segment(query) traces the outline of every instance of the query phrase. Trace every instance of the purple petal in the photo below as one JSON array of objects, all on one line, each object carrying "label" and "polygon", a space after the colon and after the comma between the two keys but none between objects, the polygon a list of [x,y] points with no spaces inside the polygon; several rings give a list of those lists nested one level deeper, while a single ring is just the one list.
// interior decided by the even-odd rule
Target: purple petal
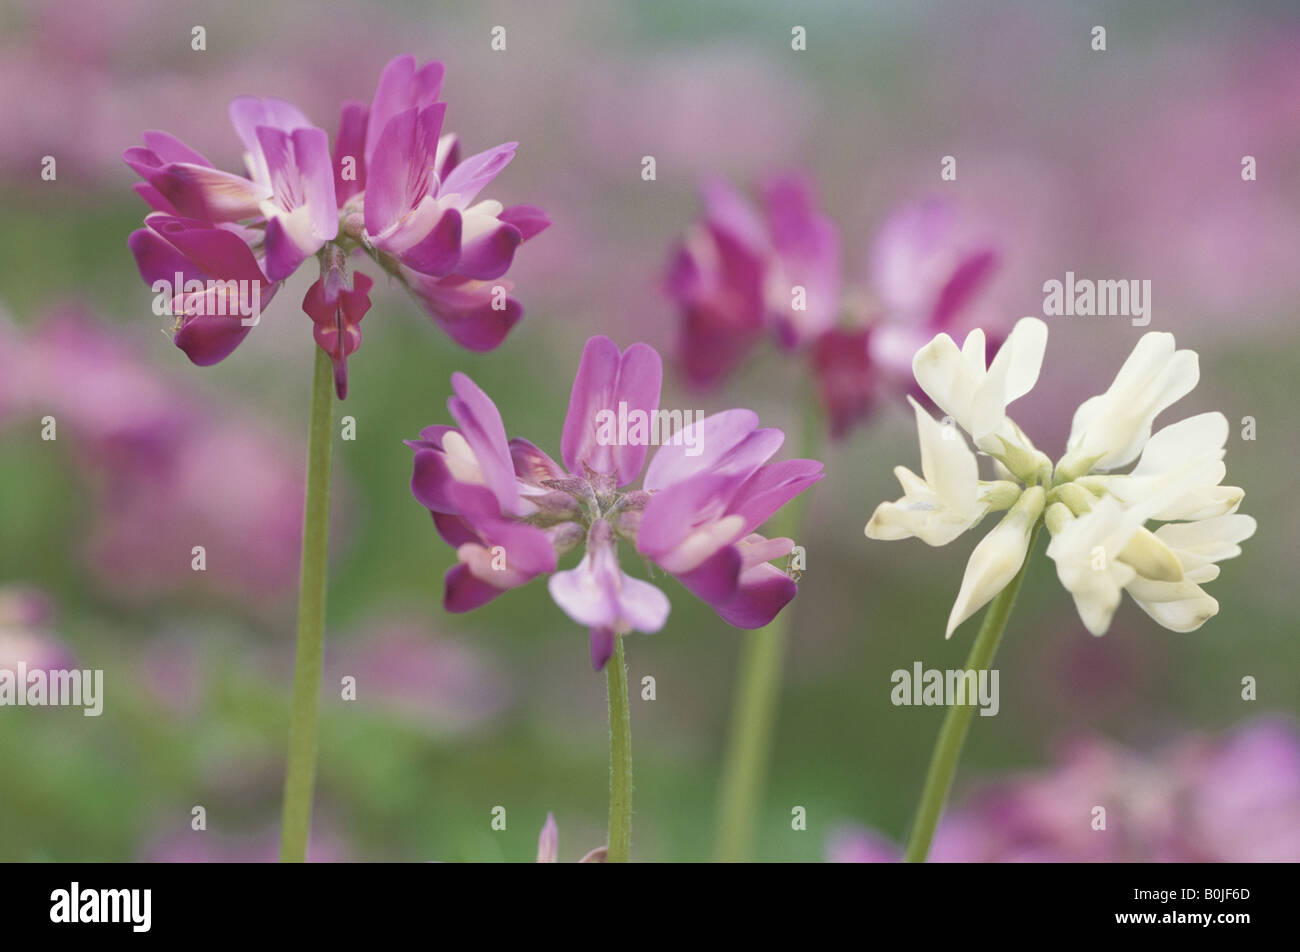
[{"label": "purple petal", "polygon": [[537,857],[537,863],[558,863],[558,827],[553,813],[548,812],[546,820],[539,835]]},{"label": "purple petal", "polygon": [[200,166],[212,167],[212,163],[203,155],[187,146],[180,140],[165,132],[151,130],[143,133],[142,137],[146,147],[166,163],[187,163]]},{"label": "purple petal", "polygon": [[734,546],[728,545],[690,571],[675,576],[688,591],[711,605],[725,604],[735,597],[742,568],[742,560],[739,550]]},{"label": "purple petal", "polygon": [[614,652],[614,634],[610,628],[592,627],[589,634],[589,647],[590,659],[594,670],[598,672],[602,670]]},{"label": "purple petal", "polygon": [[147,229],[137,229],[128,237],[128,246],[135,258],[141,278],[151,286],[156,282],[162,281],[173,287],[176,274],[181,273],[183,281],[202,280],[206,277],[193,263],[174,246],[165,240],[154,231]]},{"label": "purple petal", "polygon": [[[878,342],[871,328],[854,329],[832,329],[819,337],[812,348],[812,364],[820,404],[829,418],[831,436],[842,438],[855,423],[869,413],[875,401],[880,370],[872,359],[871,342]],[[911,352],[906,363],[907,377],[911,375]]]},{"label": "purple petal", "polygon": [[478,515],[495,515],[500,513],[500,505],[496,497],[488,487],[463,483],[456,479],[447,465],[446,454],[439,450],[421,450],[416,452],[413,462],[414,467],[411,482],[412,493],[420,504],[434,513]]},{"label": "purple petal", "polygon": [[684,587],[712,606],[723,620],[736,627],[747,629],[759,628],[769,623],[797,592],[797,586],[785,573],[770,564],[766,559],[788,554],[793,544],[789,539],[767,540],[757,535],[751,535],[737,545],[728,546],[690,572],[676,575]]},{"label": "purple petal", "polygon": [[514,226],[499,222],[494,226],[465,242],[459,249],[459,259],[455,266],[456,272],[469,278],[480,280],[494,280],[505,274],[512,262],[516,249],[522,241],[522,235]]},{"label": "purple petal", "polygon": [[745,197],[723,178],[711,177],[704,182],[701,188],[707,221],[712,225],[726,232],[732,239],[741,243],[756,256],[761,256],[768,247],[767,230],[762,219]]},{"label": "purple petal", "polygon": [[[642,410],[649,414],[655,413],[659,405],[663,374],[661,357],[654,349],[643,343],[635,343],[624,351],[620,363],[618,380],[614,393],[614,410],[625,401],[629,411]],[[640,475],[648,449],[647,445],[629,445],[615,448],[615,472],[620,486],[633,482]]]},{"label": "purple petal", "polygon": [[950,278],[939,293],[929,320],[929,327],[936,332],[949,327],[957,314],[961,312],[980,289],[985,286],[997,267],[999,255],[990,248],[975,252],[958,263]]},{"label": "purple petal", "polygon": [[621,355],[616,344],[607,337],[595,336],[587,342],[573,386],[562,437],[562,457],[570,472],[581,475],[584,464],[596,472],[615,475],[619,485],[627,485],[639,475],[647,449],[645,445],[601,445],[598,439],[599,417],[603,410],[618,415],[620,402],[626,402],[628,414],[637,409],[648,414],[657,411],[662,380],[662,363],[656,351],[644,344],[634,344]]},{"label": "purple petal", "polygon": [[955,207],[942,200],[930,199],[904,206],[893,212],[878,231],[871,249],[870,270],[874,286],[897,320],[930,327],[932,331],[942,329],[986,281],[996,264],[996,252],[959,219]]},{"label": "purple petal", "polygon": [[[817,212],[811,183],[804,176],[786,176],[769,183],[764,193],[773,242],[782,265],[781,305],[777,310],[779,336],[784,346],[793,347],[813,339],[836,324],[840,307],[840,243],[838,231],[831,220]],[[806,293],[806,311],[793,311],[790,306],[790,289],[796,285],[804,286]]]},{"label": "purple petal", "polygon": [[186,318],[174,336],[174,342],[196,366],[210,366],[226,358],[243,340],[251,330],[251,326],[244,326],[239,317],[208,315]]},{"label": "purple petal", "polygon": [[730,473],[746,467],[751,472],[778,450],[784,439],[783,432],[773,429],[758,430],[758,415],[748,409],[731,409],[710,416],[685,428],[680,439],[660,447],[646,470],[644,488],[649,491],[656,491],[704,472],[716,471],[724,465]]},{"label": "purple petal", "polygon": [[[311,223],[311,237],[322,243],[336,237],[338,226],[337,206],[328,138],[324,131],[314,127],[298,128],[289,133],[271,127],[259,127],[256,132],[265,159],[270,182],[277,204],[288,213],[302,207],[307,208]],[[316,243],[307,253],[314,253],[321,245]]]},{"label": "purple petal", "polygon": [[463,517],[435,511],[431,513],[435,528],[444,542],[456,548],[467,543],[476,544],[481,541],[478,535],[471,527],[468,521]]},{"label": "purple petal", "polygon": [[444,609],[451,613],[464,613],[478,608],[504,593],[505,589],[495,587],[484,582],[473,575],[468,566],[463,563],[459,563],[449,569],[444,579]]},{"label": "purple petal", "polygon": [[146,224],[193,262],[205,277],[265,282],[266,278],[247,244],[235,232],[191,220],[160,215],[151,215],[146,220]]},{"label": "purple petal", "polygon": [[667,596],[654,585],[627,575],[619,566],[612,529],[605,520],[596,520],[589,533],[587,550],[580,564],[572,570],[554,573],[548,581],[548,588],[557,605],[576,623],[594,628],[606,628],[616,632],[631,630],[650,632],[658,631],[666,621],[670,607]]},{"label": "purple petal", "polygon": [[437,102],[445,69],[441,62],[434,61],[417,70],[415,56],[405,55],[391,60],[381,72],[371,104],[369,125],[366,133],[364,150],[366,162],[369,167],[379,139],[390,120],[398,114],[412,108],[423,108]]},{"label": "purple petal", "polygon": [[179,211],[153,186],[145,182],[137,182],[132,185],[132,189],[155,211],[162,212],[166,214],[179,216]]},{"label": "purple petal", "polygon": [[637,538],[637,551],[675,572],[692,569],[739,536],[739,527],[729,533],[714,535],[697,543],[689,553],[678,552],[679,547],[694,534],[725,514],[725,499],[745,477],[731,474],[704,472],[692,478],[678,482],[655,492],[643,510]]},{"label": "purple petal", "polygon": [[435,162],[434,172],[440,182],[444,180],[450,172],[460,162],[460,140],[458,135],[454,133],[445,133],[439,138],[437,158]]},{"label": "purple petal", "polygon": [[267,190],[245,178],[202,165],[182,163],[165,163],[154,153],[148,149],[132,148],[125,151],[122,158],[171,206],[185,216],[208,222],[219,221],[235,221],[260,215],[260,201],[270,196]]},{"label": "purple petal", "polygon": [[[476,352],[490,351],[500,344],[522,316],[523,309],[515,299],[506,295],[508,285],[473,282],[456,275],[435,279],[403,267],[402,277],[433,320],[459,345]],[[498,301],[504,302],[504,307],[497,308]],[[503,288],[498,296],[497,287]]]},{"label": "purple petal", "polygon": [[437,277],[443,277],[457,270],[461,259],[462,216],[456,208],[450,207],[445,209],[431,230],[419,241],[398,255],[403,264],[422,274]]},{"label": "purple petal", "polygon": [[520,232],[522,240],[527,241],[551,225],[551,221],[545,211],[536,206],[521,204],[505,208],[498,216],[499,220],[513,226]]},{"label": "purple petal", "polygon": [[466,158],[454,167],[443,182],[439,192],[444,195],[458,194],[460,208],[466,208],[485,186],[491,182],[511,161],[518,146],[518,142],[509,142]]},{"label": "purple petal", "polygon": [[[414,209],[423,198],[435,195],[438,189],[433,173],[438,141],[446,107],[445,103],[435,103],[421,109],[411,108],[397,114],[387,124],[372,150],[367,149],[367,180],[365,210],[365,228],[372,238],[381,234],[401,217]],[[371,114],[372,131],[375,117]]]},{"label": "purple petal", "polygon": [[283,226],[278,218],[267,219],[265,234],[265,268],[268,278],[274,281],[281,281],[293,274],[312,252],[297,243]]},{"label": "purple petal", "polygon": [[448,402],[449,409],[474,455],[486,484],[497,498],[502,512],[513,513],[519,505],[519,494],[507,437],[499,411],[490,397],[467,376],[457,371],[451,378],[454,395]]},{"label": "purple petal", "polygon": [[286,101],[270,97],[264,98],[242,96],[232,100],[228,108],[229,118],[247,152],[256,155],[260,153],[261,147],[257,131],[259,127],[268,127],[287,133],[299,128],[308,127],[312,124],[298,107]]},{"label": "purple petal", "polygon": [[676,350],[689,380],[697,386],[713,386],[740,362],[764,332],[764,287],[767,276],[766,260],[747,245],[719,227],[710,225],[690,238],[678,254],[668,277],[670,294],[678,300],[683,319]]},{"label": "purple petal", "polygon": [[804,490],[824,477],[822,464],[812,460],[785,460],[763,466],[753,473],[737,490],[728,505],[728,511],[744,517],[746,533],[757,528],[779,509]]},{"label": "purple petal", "polygon": [[[592,336],[585,345],[571,391],[570,400],[562,433],[561,454],[565,465],[571,473],[582,475],[582,463],[593,461],[608,462],[609,455],[608,448],[599,447],[596,438],[596,414],[607,407],[611,399],[621,357],[618,346],[606,336]],[[603,471],[608,472],[611,467],[607,466]]]},{"label": "purple petal", "polygon": [[[366,189],[366,171],[364,145],[368,119],[368,107],[363,103],[348,100],[342,105],[339,129],[335,142],[333,164],[336,198],[340,208],[350,197]],[[343,179],[343,160],[350,157],[353,161],[354,179]]]},{"label": "purple petal", "polygon": [[791,578],[775,566],[765,562],[742,572],[736,595],[725,604],[712,606],[722,619],[737,628],[754,629],[766,626],[797,594],[797,585]]},{"label": "purple petal", "polygon": [[544,452],[530,442],[521,438],[513,438],[508,442],[516,476],[520,479],[533,484],[540,484],[543,480],[564,478],[566,474],[563,469]]}]

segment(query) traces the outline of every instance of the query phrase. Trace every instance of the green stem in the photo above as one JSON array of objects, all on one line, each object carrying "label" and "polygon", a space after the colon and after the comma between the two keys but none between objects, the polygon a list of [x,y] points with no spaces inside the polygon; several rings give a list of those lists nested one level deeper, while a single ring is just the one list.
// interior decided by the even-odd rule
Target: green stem
[{"label": "green stem", "polygon": [[764,628],[744,633],[737,687],[721,786],[715,859],[720,862],[744,862],[747,858],[770,759],[771,738],[780,692],[788,613],[783,612]]},{"label": "green stem", "polygon": [[325,351],[317,347],[310,412],[307,483],[304,516],[298,616],[286,778],[283,805],[280,856],[282,862],[305,862],[310,826],[317,748],[317,727],[322,668],[330,512],[330,488],[334,385],[332,363]]},{"label": "green stem", "polygon": [[[743,862],[749,858],[751,841],[761,803],[771,755],[772,736],[781,689],[786,638],[793,606],[788,606],[764,628],[742,633],[741,655],[720,789],[714,857],[717,862]],[[801,458],[817,458],[822,422],[815,398],[805,398],[801,438]],[[788,536],[797,540],[808,495],[804,492],[785,506],[772,521],[772,537]]]},{"label": "green stem", "polygon": [[[966,736],[976,708],[973,704],[949,706],[932,755],[923,790],[906,844],[904,858],[906,862],[925,862],[935,830],[950,791]],[[966,670],[980,672],[990,667],[1005,629],[1028,566],[1042,522],[1038,521],[1032,530],[1024,564],[1014,578],[990,603],[965,665]]]},{"label": "green stem", "polygon": [[630,853],[632,800],[632,773],[631,740],[627,677],[622,635],[615,635],[615,652],[606,665],[610,736],[610,777],[608,862],[628,862]]}]

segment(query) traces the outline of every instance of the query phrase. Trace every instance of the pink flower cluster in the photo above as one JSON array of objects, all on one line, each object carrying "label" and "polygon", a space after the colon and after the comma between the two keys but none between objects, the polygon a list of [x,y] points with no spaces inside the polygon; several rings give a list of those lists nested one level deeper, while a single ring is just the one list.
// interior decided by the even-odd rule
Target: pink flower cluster
[{"label": "pink flower cluster", "polygon": [[[756,531],[776,510],[822,477],[822,464],[808,459],[767,463],[785,440],[781,430],[760,428],[754,412],[735,408],[693,422],[662,443],[647,467],[645,440],[610,441],[602,431],[602,419],[617,412],[658,413],[663,367],[657,351],[638,343],[621,352],[612,340],[597,335],[587,342],[573,386],[561,441],[562,466],[526,439],[509,440],[494,402],[464,374],[454,374],[449,410],[457,426],[433,425],[408,444],[415,450],[412,493],[432,514],[437,531],[459,556],[445,579],[445,607],[454,613],[471,610],[541,575],[549,575],[550,594],[572,620],[590,628],[591,662],[600,671],[614,649],[614,638],[627,631],[655,632],[666,622],[670,601],[658,587],[622,572],[616,549],[620,538],[712,606],[725,621],[740,628],[765,626],[796,595],[796,582],[768,561],[787,555],[795,545],[790,538],[767,539]],[[559,557],[585,545],[583,557],[575,568],[556,572]],[[646,466],[640,490],[629,489]]]},{"label": "pink flower cluster", "polygon": [[445,68],[437,61],[418,67],[413,56],[401,56],[384,67],[371,103],[344,102],[332,154],[328,136],[291,103],[272,98],[237,97],[228,114],[243,147],[247,176],[224,172],[167,132],[144,132],[144,145],[126,150],[124,160],[143,179],[134,188],[153,210],[128,241],[141,274],[175,318],[175,342],[196,365],[211,365],[227,357],[245,338],[283,282],[314,254],[320,260],[320,277],[304,296],[303,309],[313,322],[315,341],[333,359],[338,397],[347,395],[347,358],[361,346],[360,322],[370,307],[371,278],[356,272],[348,281],[347,256],[363,252],[410,293],[455,342],[474,351],[490,350],[501,342],[523,313],[503,278],[519,245],[550,224],[542,210],[525,204],[511,207],[478,196],[512,159],[517,143],[510,142],[462,159],[458,136],[442,132],[446,105],[439,98]]},{"label": "pink flower cluster", "polygon": [[964,220],[951,205],[935,199],[901,207],[880,228],[869,254],[866,289],[854,288],[844,275],[839,229],[818,210],[812,183],[803,175],[787,174],[772,178],[763,188],[761,213],[727,182],[712,178],[703,185],[704,219],[692,226],[672,252],[665,288],[682,315],[676,353],[689,380],[700,386],[713,386],[737,367],[763,337],[770,334],[784,351],[808,355],[818,393],[833,435],[842,436],[871,409],[881,391],[904,392],[911,388],[911,355],[939,331],[957,332],[963,312],[994,270],[997,255],[987,236]]},{"label": "pink flower cluster", "polygon": [[[1300,860],[1300,735],[1292,721],[1259,720],[1217,739],[1192,734],[1148,756],[1104,740],[1076,742],[1054,768],[1022,776],[986,789],[946,815],[937,829],[929,858],[941,862],[1292,862]],[[902,852],[885,838],[860,827],[836,833],[828,847],[828,859],[840,862],[895,862]],[[1104,808],[1104,828],[1100,827],[1098,807]]]},{"label": "pink flower cluster", "polygon": [[[243,414],[218,413],[210,400],[154,371],[141,351],[123,342],[114,329],[79,308],[62,308],[22,331],[0,320],[0,426],[20,418],[51,418],[57,439],[49,445],[68,448],[67,460],[86,484],[85,560],[92,575],[117,596],[161,595],[200,586],[259,604],[290,590],[297,576],[302,519],[302,463],[297,445],[269,425]],[[205,571],[192,571],[193,547],[205,549]]]}]

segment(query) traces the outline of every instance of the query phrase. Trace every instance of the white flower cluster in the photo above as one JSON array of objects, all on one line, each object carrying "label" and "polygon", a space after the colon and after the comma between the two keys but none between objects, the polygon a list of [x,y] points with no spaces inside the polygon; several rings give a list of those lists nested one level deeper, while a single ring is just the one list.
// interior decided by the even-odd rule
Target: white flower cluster
[{"label": "white flower cluster", "polygon": [[[986,365],[984,332],[974,329],[960,348],[942,333],[915,354],[912,367],[918,384],[941,411],[967,433],[980,452],[994,459],[1000,479],[980,480],[977,457],[956,428],[936,421],[914,400],[923,475],[899,466],[895,471],[905,493],[901,499],[878,506],[865,530],[869,538],[887,540],[916,537],[933,546],[946,545],[992,512],[1006,512],[999,523],[973,550],[948,621],[947,635],[1001,592],[1021,569],[1040,518],[1053,536],[1047,549],[1089,632],[1104,635],[1125,590],[1158,624],[1175,631],[1193,631],[1218,612],[1218,603],[1200,587],[1219,575],[1218,561],[1240,555],[1239,543],[1255,532],[1255,519],[1235,513],[1245,493],[1240,488],[1222,485],[1228,424],[1222,413],[1200,413],[1151,433],[1156,416],[1194,388],[1200,376],[1196,353],[1177,349],[1170,333],[1147,333],[1139,341],[1107,391],[1084,402],[1075,413],[1065,456],[1054,466],[1006,414],[1007,405],[1028,393],[1037,381],[1047,341],[1047,325],[1033,317],[1019,321],[991,363]],[[1137,460],[1131,472],[1115,473]],[[1147,522],[1165,523],[1151,531]]]}]

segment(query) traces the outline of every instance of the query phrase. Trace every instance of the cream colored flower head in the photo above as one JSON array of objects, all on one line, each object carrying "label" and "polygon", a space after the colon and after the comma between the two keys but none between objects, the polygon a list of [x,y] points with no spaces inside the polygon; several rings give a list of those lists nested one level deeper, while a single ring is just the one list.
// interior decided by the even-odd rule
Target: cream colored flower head
[{"label": "cream colored flower head", "polygon": [[[880,503],[865,528],[868,538],[887,540],[915,537],[935,546],[948,544],[993,511],[1006,514],[973,550],[947,625],[947,635],[991,600],[1019,573],[1040,519],[1053,536],[1047,550],[1086,627],[1095,635],[1105,634],[1125,590],[1158,624],[1175,631],[1192,631],[1218,612],[1218,603],[1200,587],[1219,575],[1218,561],[1240,555],[1239,543],[1254,534],[1256,520],[1236,512],[1244,494],[1240,488],[1222,485],[1228,422],[1220,412],[1195,415],[1152,433],[1155,417],[1194,388],[1200,376],[1196,353],[1176,350],[1171,333],[1145,333],[1107,391],[1084,402],[1075,413],[1065,455],[1053,466],[1006,413],[1008,405],[1030,392],[1038,378],[1049,332],[1041,319],[1019,320],[991,364],[986,362],[984,332],[972,330],[960,348],[947,334],[940,334],[916,353],[912,365],[917,382],[947,419],[939,423],[913,400],[921,449],[921,476],[900,465],[895,471],[905,493],[898,501]],[[992,458],[999,478],[981,481],[977,453]],[[1116,472],[1137,461],[1129,473]]]}]

